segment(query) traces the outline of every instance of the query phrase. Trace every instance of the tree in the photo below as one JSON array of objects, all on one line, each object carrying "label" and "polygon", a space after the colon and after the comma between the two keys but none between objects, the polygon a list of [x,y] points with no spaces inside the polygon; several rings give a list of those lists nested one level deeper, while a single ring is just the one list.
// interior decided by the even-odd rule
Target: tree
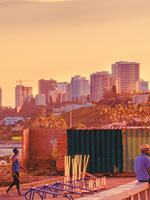
[{"label": "tree", "polygon": [[135,105],[127,104],[129,105],[125,106],[125,120],[128,121],[132,122],[133,120],[137,115],[136,110],[136,106]]},{"label": "tree", "polygon": [[73,128],[86,128],[86,125],[81,123],[78,124],[73,126]]},{"label": "tree", "polygon": [[90,95],[88,93],[87,98],[88,103],[90,100]]},{"label": "tree", "polygon": [[117,93],[116,89],[116,85],[115,85],[112,87],[112,91],[115,95]]},{"label": "tree", "polygon": [[140,102],[137,107],[137,117],[143,122],[147,122],[149,113],[149,111],[146,106],[143,106]]},{"label": "tree", "polygon": [[58,116],[53,116],[53,114],[51,114],[48,116],[39,114],[35,119],[32,124],[33,127],[36,128],[59,128],[57,129],[62,128],[66,128],[67,126],[65,121],[60,115]]},{"label": "tree", "polygon": [[106,108],[102,109],[102,111],[100,113],[100,120],[103,122],[109,122],[110,116],[110,110]]}]

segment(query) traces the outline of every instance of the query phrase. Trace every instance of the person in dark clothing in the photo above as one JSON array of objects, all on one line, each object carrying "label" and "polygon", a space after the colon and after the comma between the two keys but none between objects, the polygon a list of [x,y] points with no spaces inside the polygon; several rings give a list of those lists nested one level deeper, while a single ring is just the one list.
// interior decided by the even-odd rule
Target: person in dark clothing
[{"label": "person in dark clothing", "polygon": [[19,175],[20,168],[25,170],[26,171],[26,169],[24,169],[24,168],[20,166],[18,156],[19,152],[20,151],[16,148],[13,149],[14,154],[12,158],[12,173],[13,181],[9,187],[4,193],[8,196],[9,196],[9,191],[15,184],[16,186],[18,191],[18,195],[21,195],[19,184],[19,178],[20,180]]}]

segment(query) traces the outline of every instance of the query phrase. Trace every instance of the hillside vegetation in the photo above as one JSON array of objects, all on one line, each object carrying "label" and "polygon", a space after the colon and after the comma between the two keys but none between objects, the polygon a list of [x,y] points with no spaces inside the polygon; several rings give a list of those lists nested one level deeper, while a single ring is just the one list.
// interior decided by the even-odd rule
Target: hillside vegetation
[{"label": "hillside vegetation", "polygon": [[[72,127],[78,128],[79,127],[101,127],[104,125],[109,124],[115,122],[120,122],[124,121],[132,125],[149,124],[150,118],[149,120],[150,110],[150,98],[148,98],[148,101],[142,104],[136,106],[132,104],[132,96],[137,93],[132,93],[124,91],[120,94],[117,94],[115,90],[104,92],[102,100],[98,102],[93,101],[93,107],[84,107],[74,110],[70,112],[65,112],[60,115],[56,117],[52,117],[52,108],[59,108],[62,106],[78,102],[62,102],[49,104],[48,106],[39,106],[35,105],[34,99],[30,102],[25,102],[22,108],[18,114],[16,111],[17,110],[10,107],[0,107],[0,120],[4,119],[4,117],[15,117],[20,116],[25,118],[25,122],[22,121],[18,123],[25,128],[32,128],[36,127],[47,128],[53,127],[57,128],[64,127],[70,128],[70,117],[72,120]],[[9,132],[11,129],[11,127],[3,127],[3,124],[0,124],[0,129],[3,132]],[[82,103],[81,101],[77,103]]]},{"label": "hillside vegetation", "polygon": [[[120,122],[125,121],[127,125],[149,125],[150,105],[150,99],[149,97],[148,101],[142,104],[141,103],[136,106],[132,104],[131,105],[132,100],[132,96],[133,94],[125,92],[125,91],[121,94],[116,94],[111,91],[104,93],[103,98],[101,101],[97,102],[91,107],[86,107],[75,110],[73,110],[71,114],[72,118],[72,127],[78,128],[79,127],[101,127],[104,125],[116,122]],[[70,127],[70,113],[63,113],[62,116],[66,122],[68,127]]]}]

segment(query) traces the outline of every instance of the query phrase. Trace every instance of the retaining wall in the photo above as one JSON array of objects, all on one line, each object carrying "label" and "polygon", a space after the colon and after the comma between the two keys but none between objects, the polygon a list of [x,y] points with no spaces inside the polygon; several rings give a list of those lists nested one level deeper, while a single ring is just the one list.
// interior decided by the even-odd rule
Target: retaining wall
[{"label": "retaining wall", "polygon": [[53,149],[53,143],[50,141],[54,138],[57,138],[61,136],[66,133],[66,129],[43,129],[37,128],[39,129],[26,129],[23,131],[22,150],[22,164],[25,168],[29,169],[30,168],[36,169],[47,168],[54,166],[54,160],[52,155]]}]

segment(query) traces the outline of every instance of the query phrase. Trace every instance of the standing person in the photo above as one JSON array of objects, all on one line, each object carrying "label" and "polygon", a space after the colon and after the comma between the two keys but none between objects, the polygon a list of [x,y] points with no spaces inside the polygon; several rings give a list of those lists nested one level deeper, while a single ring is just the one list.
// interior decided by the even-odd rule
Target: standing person
[{"label": "standing person", "polygon": [[9,196],[9,191],[15,184],[16,186],[18,191],[18,195],[21,195],[19,184],[19,178],[20,180],[19,175],[20,168],[25,170],[24,168],[20,166],[18,156],[19,152],[20,151],[16,148],[13,149],[14,154],[12,158],[12,173],[13,181],[9,187],[4,193],[8,196]]},{"label": "standing person", "polygon": [[150,159],[146,156],[149,155],[150,155],[150,148],[148,144],[143,144],[145,145],[141,145],[140,148],[141,154],[139,156],[138,155],[134,161],[134,171],[136,175],[137,180],[140,182],[149,182],[150,185]]}]

